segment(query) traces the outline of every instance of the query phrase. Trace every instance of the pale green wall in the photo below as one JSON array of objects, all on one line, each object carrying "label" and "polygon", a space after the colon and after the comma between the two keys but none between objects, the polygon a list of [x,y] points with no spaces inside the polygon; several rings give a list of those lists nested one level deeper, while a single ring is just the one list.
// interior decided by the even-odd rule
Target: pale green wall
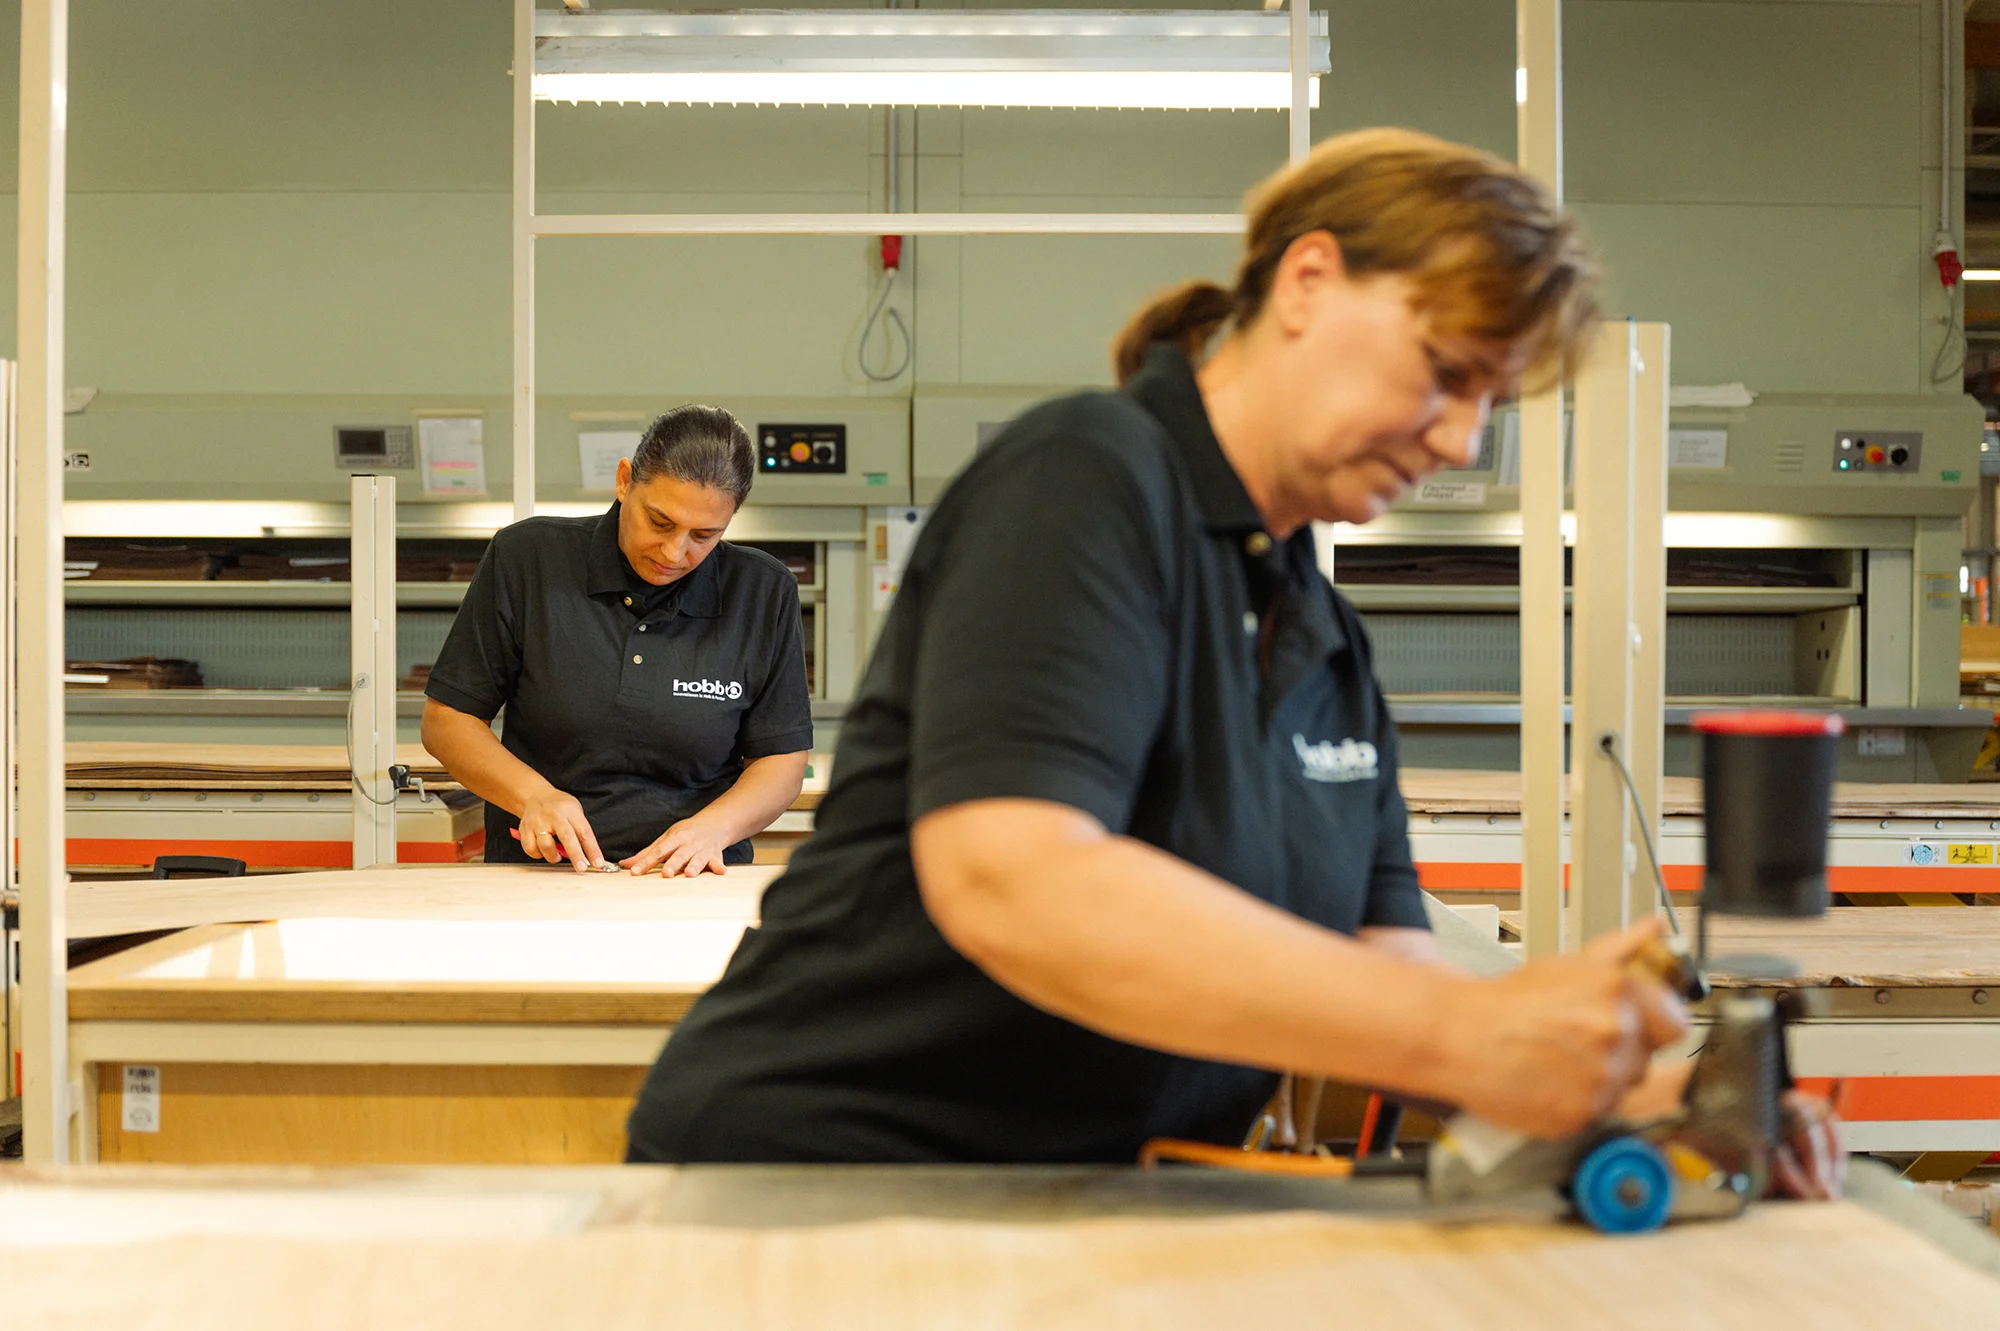
[{"label": "pale green wall", "polygon": [[[69,381],[121,394],[368,396],[418,400],[504,399],[508,373],[508,4],[503,0],[343,0],[339,3],[84,1],[73,5]],[[1935,5],[1902,2],[1567,0],[1569,193],[1605,250],[1610,309],[1672,322],[1678,381],[1744,380],[1762,390],[1908,392],[1924,389],[1939,316],[1927,259],[1935,205]],[[541,250],[540,385],[549,395],[683,397],[864,395],[848,354],[872,276],[866,240],[760,239],[545,241]],[[936,209],[1227,208],[1283,155],[1284,117],[1270,113],[937,112],[906,118],[909,205]],[[880,205],[880,112],[544,108],[540,156],[545,210],[856,210]],[[1226,273],[1233,246],[1207,239],[976,238],[916,244],[918,372],[925,383],[1079,383],[1105,379],[1105,341],[1142,293],[1192,273]],[[1380,122],[1410,124],[1512,154],[1512,5],[1502,0],[1342,0],[1331,5],[1335,65],[1315,133]],[[121,494],[119,458],[165,448],[184,469],[176,492],[194,494],[223,475],[300,494],[339,492],[322,427],[278,430],[254,467],[182,439],[114,427],[110,413],[71,419],[100,466],[72,483],[77,496]],[[12,171],[16,19],[7,5],[0,28],[0,182]],[[12,264],[0,269],[0,349],[11,343]],[[493,471],[505,475],[505,419],[489,416]],[[557,439],[543,450],[548,475],[574,467]],[[11,245],[12,200],[0,198],[0,231]],[[159,494],[159,457],[142,469]]]}]

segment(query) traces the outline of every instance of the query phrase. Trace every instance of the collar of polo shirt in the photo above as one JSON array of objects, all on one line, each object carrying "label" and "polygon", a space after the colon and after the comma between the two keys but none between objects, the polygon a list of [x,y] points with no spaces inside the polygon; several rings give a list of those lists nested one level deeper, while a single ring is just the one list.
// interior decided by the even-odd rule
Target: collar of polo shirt
[{"label": "collar of polo shirt", "polygon": [[[1151,347],[1142,370],[1123,389],[1162,424],[1189,473],[1196,502],[1208,532],[1229,538],[1262,577],[1311,587],[1317,567],[1312,526],[1307,523],[1284,542],[1274,541],[1214,433],[1190,362],[1179,349],[1164,341]],[[1295,610],[1308,637],[1329,656],[1345,649],[1348,637],[1323,597],[1307,596]]]},{"label": "collar of polo shirt", "polygon": [[[622,598],[628,594],[628,563],[618,545],[618,528],[621,505],[616,501],[597,519],[592,532],[587,558],[588,576],[587,593],[592,596],[610,595]],[[708,618],[717,617],[722,613],[712,551],[699,565],[674,584],[660,590],[679,593],[673,606],[679,614]]]}]

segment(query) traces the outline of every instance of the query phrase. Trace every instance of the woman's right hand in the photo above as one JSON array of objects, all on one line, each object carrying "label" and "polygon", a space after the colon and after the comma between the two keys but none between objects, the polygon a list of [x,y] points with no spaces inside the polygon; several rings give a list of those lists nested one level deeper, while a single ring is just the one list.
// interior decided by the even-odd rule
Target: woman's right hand
[{"label": "woman's right hand", "polygon": [[1445,1041],[1454,1102],[1479,1118],[1544,1139],[1576,1133],[1615,1107],[1623,1095],[1646,1075],[1652,1052],[1683,1037],[1689,1024],[1684,1005],[1664,984],[1630,965],[1635,953],[1660,935],[1658,920],[1649,920],[1622,932],[1599,937],[1577,954],[1531,962],[1501,978],[1464,984],[1453,998]]},{"label": "woman's right hand", "polygon": [[523,851],[532,858],[558,864],[566,854],[576,872],[585,872],[605,862],[580,803],[575,797],[551,787],[527,797],[523,803],[518,830]]}]

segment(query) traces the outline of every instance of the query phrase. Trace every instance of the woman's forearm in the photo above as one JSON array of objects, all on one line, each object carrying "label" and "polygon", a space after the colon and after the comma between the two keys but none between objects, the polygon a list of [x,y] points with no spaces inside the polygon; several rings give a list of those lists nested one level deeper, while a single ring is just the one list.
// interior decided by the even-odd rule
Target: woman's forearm
[{"label": "woman's forearm", "polygon": [[695,816],[716,828],[728,844],[762,833],[790,806],[800,793],[808,763],[807,752],[766,756],[746,763],[735,784]]},{"label": "woman's forearm", "polygon": [[1313,926],[1233,888],[1164,852],[1128,838],[1089,834],[1096,825],[1084,815],[1071,844],[1050,846],[1023,826],[1016,846],[1032,852],[1032,872],[994,874],[991,882],[941,894],[928,890],[938,838],[965,835],[951,808],[920,821],[912,845],[932,916],[954,945],[1021,997],[1113,1037],[1194,1057],[1244,1063],[1418,1092],[1435,1092],[1422,1065],[1440,1044],[1444,989],[1461,982],[1424,965]]},{"label": "woman's forearm", "polygon": [[1107,833],[1093,818],[1068,806],[1036,800],[990,799],[949,807],[917,820],[911,847],[925,908],[947,941],[1004,987],[1039,1007],[1114,1038],[1182,1055],[1329,1077],[1476,1109],[1507,1125],[1548,1137],[1575,1131],[1606,1110],[1644,1073],[1647,1055],[1685,1030],[1685,1016],[1662,987],[1632,973],[1627,961],[1657,930],[1653,925],[1597,940],[1581,953],[1523,967],[1499,979],[1479,980],[1415,957],[1428,950],[1386,934],[1374,945],[1310,924],[1150,845]]},{"label": "woman's forearm", "polygon": [[427,698],[421,722],[421,742],[458,783],[482,799],[520,817],[530,797],[554,790],[549,781],[507,750],[486,721]]}]

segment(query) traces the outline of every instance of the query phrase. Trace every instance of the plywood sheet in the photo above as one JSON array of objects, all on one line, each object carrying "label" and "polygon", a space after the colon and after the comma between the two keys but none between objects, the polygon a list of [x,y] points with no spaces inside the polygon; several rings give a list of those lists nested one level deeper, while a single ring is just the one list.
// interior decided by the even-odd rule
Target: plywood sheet
[{"label": "plywood sheet", "polygon": [[136,880],[70,884],[67,894],[68,934],[77,939],[224,923],[310,918],[546,920],[641,920],[754,915],[763,890],[782,870],[782,866],[745,866],[689,879],[575,872],[562,866],[466,864],[320,872],[238,879]]},{"label": "plywood sheet", "polygon": [[[73,742],[66,747],[67,779],[70,788],[129,789],[346,789],[351,780],[347,754],[341,746],[222,744],[112,741]],[[400,744],[395,759],[432,785],[448,781],[443,766],[418,744]]]},{"label": "plywood sheet", "polygon": [[[1717,980],[1726,984],[1732,980],[1727,959],[1732,952],[1774,954],[1797,966],[1797,976],[1777,983],[1792,987],[1951,987],[2000,985],[2000,908],[1849,907],[1833,909],[1814,920],[1711,919],[1708,943]],[[1693,928],[1693,911],[1681,911],[1685,928]]]},{"label": "plywood sheet", "polygon": [[[1834,815],[1839,818],[1945,818],[2000,819],[2000,783],[1969,785],[1901,783],[1837,783],[1834,796]],[[1521,802],[1519,773],[1467,771],[1427,768],[1405,768],[1400,772],[1403,794],[1412,814],[1519,816]],[[1665,780],[1664,813],[1668,816],[1701,816],[1702,810],[1701,782],[1697,779],[1669,777]]]},{"label": "plywood sheet", "polygon": [[[1764,920],[1716,917],[1709,922],[1710,977],[1721,986],[1919,988],[2000,987],[2000,907],[1835,907],[1816,920]],[[1732,973],[1731,954],[1759,954],[1779,957],[1797,967],[1797,974],[1783,980]],[[1518,935],[1520,911],[1502,911],[1502,928]],[[1678,912],[1684,930],[1693,933],[1696,912],[1686,908]]]},{"label": "plywood sheet", "polygon": [[[345,749],[334,745],[260,745],[122,741],[82,741],[66,746],[67,784],[72,789],[187,790],[345,790],[352,778]],[[432,787],[454,784],[442,765],[419,744],[399,744],[396,759]],[[812,754],[810,772],[791,808],[802,812],[816,809],[829,784],[831,755]]]},{"label": "plywood sheet", "polygon": [[0,1250],[9,1326],[23,1331],[281,1325],[312,1331],[516,1331],[575,1325],[618,1331],[662,1326],[957,1331],[1276,1326],[1371,1331],[1741,1331],[1810,1326],[1816,1331],[1969,1331],[1992,1326],[2000,1285],[1899,1228],[1849,1204],[1765,1206],[1734,1222],[1680,1227],[1647,1238],[1605,1238],[1555,1224],[1437,1225],[1299,1213],[1199,1219],[1125,1219],[1006,1225],[909,1219],[798,1229],[610,1228],[532,1241],[291,1242],[267,1238],[179,1239],[149,1244]]}]

